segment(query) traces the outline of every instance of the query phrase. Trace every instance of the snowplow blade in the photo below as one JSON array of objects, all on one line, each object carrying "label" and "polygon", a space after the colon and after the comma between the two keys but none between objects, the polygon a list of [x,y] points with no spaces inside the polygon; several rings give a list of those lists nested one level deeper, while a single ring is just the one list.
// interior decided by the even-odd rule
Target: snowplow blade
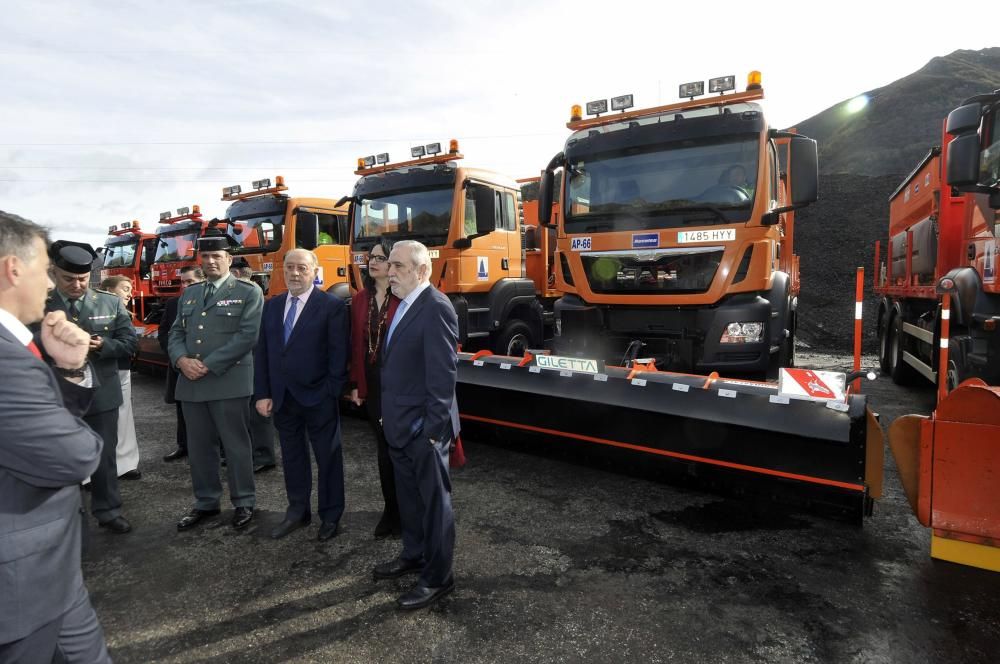
[{"label": "snowplow blade", "polygon": [[557,442],[590,445],[686,465],[686,470],[723,489],[762,494],[835,511],[856,521],[871,513],[872,499],[881,496],[883,448],[882,434],[862,395],[849,395],[845,401],[833,403],[782,398],[776,384],[672,373],[608,367],[598,374],[548,370],[529,365],[527,359],[461,352],[458,373],[458,400],[464,436],[469,438]]},{"label": "snowplow blade", "polygon": [[1000,493],[997,489],[997,479],[1000,475],[1000,387],[990,387],[977,378],[962,383],[941,401],[930,418],[912,415],[899,417],[889,429],[889,444],[897,463],[904,489],[919,523],[932,528],[931,555],[935,558],[1000,572]]}]

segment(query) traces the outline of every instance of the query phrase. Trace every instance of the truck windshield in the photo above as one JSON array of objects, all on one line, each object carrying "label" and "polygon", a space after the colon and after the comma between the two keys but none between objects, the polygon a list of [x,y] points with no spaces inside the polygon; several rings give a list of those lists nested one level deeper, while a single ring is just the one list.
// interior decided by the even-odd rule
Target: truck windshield
[{"label": "truck windshield", "polygon": [[242,255],[275,251],[281,244],[281,229],[283,221],[283,214],[241,218],[232,222],[227,227],[227,234],[237,245],[230,250],[233,255]]},{"label": "truck windshield", "polygon": [[158,240],[154,263],[194,259],[195,254],[195,244],[201,229],[197,226],[187,226],[181,228],[158,232],[157,236]]},{"label": "truck windshield", "polygon": [[700,225],[723,224],[747,220],[755,195],[759,142],[758,136],[743,136],[632,147],[609,153],[574,155],[567,169],[567,194],[565,224],[568,232],[593,232],[673,227],[696,223]]},{"label": "truck windshield", "polygon": [[362,249],[373,244],[380,236],[385,235],[395,240],[410,239],[417,240],[428,246],[441,246],[447,241],[451,218],[454,190],[450,185],[403,190],[379,192],[371,197],[359,196],[353,207],[353,237],[355,246]]},{"label": "truck windshield", "polygon": [[109,237],[105,244],[104,260],[103,265],[106,268],[133,266],[135,255],[139,242],[139,237],[134,235],[123,237]]}]

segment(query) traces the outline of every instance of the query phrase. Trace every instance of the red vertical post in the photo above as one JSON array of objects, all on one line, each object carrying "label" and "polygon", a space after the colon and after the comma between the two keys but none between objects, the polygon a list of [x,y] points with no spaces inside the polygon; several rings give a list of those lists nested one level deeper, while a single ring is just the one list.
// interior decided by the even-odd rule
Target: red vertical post
[{"label": "red vertical post", "polygon": [[950,297],[948,293],[943,293],[942,298],[941,331],[940,340],[940,349],[938,373],[938,404],[947,396],[948,390],[948,358],[950,327]]},{"label": "red vertical post", "polygon": [[[862,308],[864,288],[864,267],[858,267],[856,281],[855,313],[854,332],[855,337],[854,342],[854,354],[853,371],[859,371],[861,367],[862,332]],[[855,393],[860,392],[861,386],[861,381],[859,377],[853,382],[852,389]]]}]

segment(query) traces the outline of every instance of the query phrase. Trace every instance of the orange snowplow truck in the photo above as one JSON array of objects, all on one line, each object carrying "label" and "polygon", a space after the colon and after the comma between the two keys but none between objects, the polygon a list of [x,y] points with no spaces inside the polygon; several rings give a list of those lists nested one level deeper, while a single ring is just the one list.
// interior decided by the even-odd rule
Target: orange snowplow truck
[{"label": "orange snowplow truck", "polygon": [[178,208],[175,215],[168,211],[159,214],[159,225],[156,230],[157,246],[153,263],[153,293],[158,297],[173,297],[179,295],[181,289],[180,274],[181,269],[188,265],[197,266],[197,241],[209,227],[217,226],[218,220],[203,220],[199,204],[190,207]]},{"label": "orange snowplow truck", "polygon": [[529,348],[540,348],[551,325],[551,305],[557,294],[548,287],[547,251],[536,224],[525,224],[521,211],[520,188],[515,180],[495,172],[458,165],[463,156],[455,139],[451,141],[448,153],[442,154],[440,143],[411,148],[412,160],[391,164],[386,153],[359,159],[356,174],[360,176],[350,199],[353,259],[352,287],[362,288],[362,270],[367,268],[367,253],[383,236],[396,240],[418,240],[428,247],[432,262],[431,283],[451,299],[459,318],[459,341],[465,348],[487,348],[506,354],[521,356]]},{"label": "orange snowplow truck", "polygon": [[104,244],[103,263],[100,275],[102,281],[112,276],[119,275],[128,277],[133,282],[133,308],[138,320],[143,320],[145,313],[153,302],[150,298],[154,298],[152,264],[156,253],[157,239],[155,235],[141,232],[139,220],[109,226],[109,236]]},{"label": "orange snowplow truck", "polygon": [[315,286],[345,299],[349,298],[348,275],[349,259],[347,206],[325,198],[292,197],[284,193],[288,189],[282,176],[277,176],[273,187],[269,178],[252,182],[253,190],[243,193],[240,185],[223,188],[222,200],[230,203],[223,222],[235,245],[231,253],[245,258],[254,270],[255,278],[269,297],[286,292],[283,270],[284,255],[296,247],[313,250],[319,259],[320,267]]},{"label": "orange snowplow truck", "polygon": [[970,377],[978,377],[993,385],[1000,385],[1000,281],[997,277],[998,247],[998,222],[1000,147],[997,106],[1000,95],[994,94],[954,110],[946,122],[940,147],[934,147],[890,197],[890,224],[887,256],[881,256],[881,243],[876,244],[875,292],[880,296],[878,315],[879,358],[882,370],[901,385],[923,377],[933,383],[939,383],[939,356],[943,311],[940,294],[950,293],[950,331],[945,379],[948,392]]},{"label": "orange snowplow truck", "polygon": [[723,94],[736,89],[733,75],[710,80],[709,91],[720,95],[702,99],[704,81],[680,86],[679,96],[689,101],[632,111],[632,94],[611,99],[611,115],[606,100],[587,103],[588,120],[574,105],[564,150],[555,156],[543,172],[539,196],[540,223],[550,225],[549,211],[556,187],[561,193],[561,214],[557,227],[556,287],[566,293],[555,305],[555,353],[601,359],[622,367],[638,357],[654,359],[657,368],[686,372],[776,376],[779,366],[793,366],[799,259],[793,254],[794,210],[817,200],[818,163],[815,140],[769,127],[759,102],[764,96],[759,72],[751,72],[745,93]]}]

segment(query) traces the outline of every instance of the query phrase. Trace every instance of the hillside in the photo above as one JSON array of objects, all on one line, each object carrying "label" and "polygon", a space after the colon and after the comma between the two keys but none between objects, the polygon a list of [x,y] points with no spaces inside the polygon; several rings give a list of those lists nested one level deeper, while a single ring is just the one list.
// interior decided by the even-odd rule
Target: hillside
[{"label": "hillside", "polygon": [[875,299],[871,292],[875,240],[887,238],[889,196],[933,146],[940,144],[942,123],[948,112],[971,96],[1000,88],[1000,47],[976,51],[961,50],[934,59],[915,73],[868,93],[871,103],[859,113],[851,115],[846,112],[847,99],[796,125],[798,131],[819,141],[820,200],[797,214],[796,251],[800,256],[802,289],[800,297],[799,338],[811,346],[849,352],[853,347],[853,317],[855,272],[858,265],[866,268],[865,347],[867,352],[875,352]]},{"label": "hillside", "polygon": [[819,141],[821,174],[842,173],[875,176],[909,173],[931,146],[939,144],[943,120],[951,110],[968,97],[1000,88],[1000,48],[990,48],[979,51],[959,50],[948,55],[934,58],[919,70],[901,79],[866,93],[870,100],[868,106],[853,115],[847,111],[847,99],[796,125],[799,132]]}]

